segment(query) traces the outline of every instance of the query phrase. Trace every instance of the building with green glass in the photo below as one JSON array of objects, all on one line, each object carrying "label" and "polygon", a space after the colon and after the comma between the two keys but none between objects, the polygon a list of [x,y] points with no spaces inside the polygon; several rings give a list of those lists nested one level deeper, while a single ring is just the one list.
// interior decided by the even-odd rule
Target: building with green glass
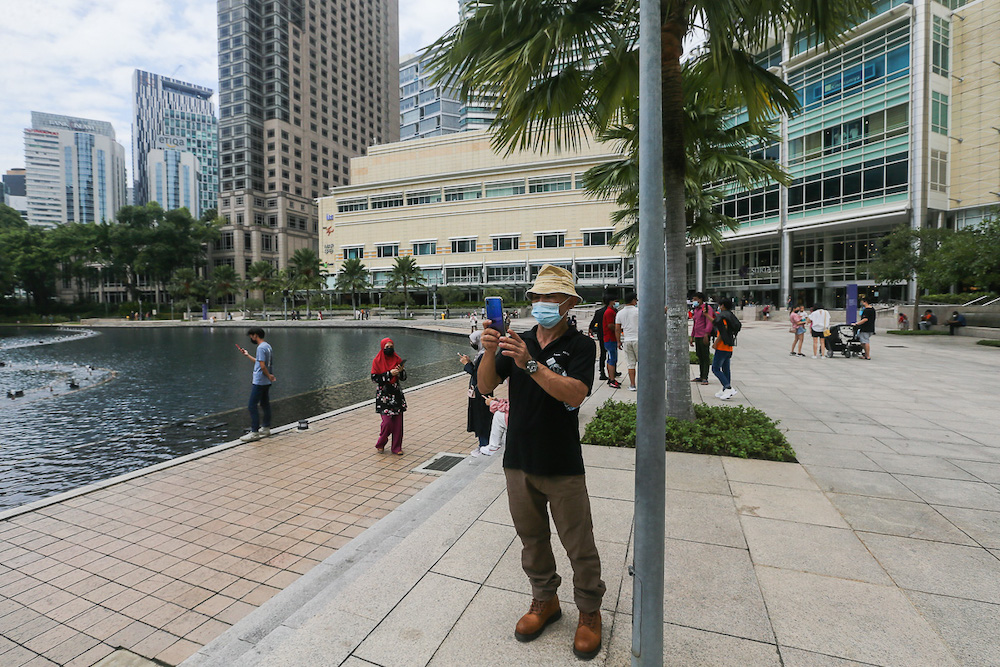
[{"label": "building with green glass", "polygon": [[844,307],[847,284],[856,283],[882,301],[913,298],[912,285],[877,286],[867,268],[881,237],[900,224],[957,228],[984,218],[1000,200],[1000,41],[988,37],[1000,26],[1000,0],[953,1],[948,5],[929,0],[882,0],[866,20],[854,28],[834,50],[810,41],[807,35],[787,35],[757,60],[794,88],[802,107],[795,115],[780,118],[780,142],[755,148],[758,154],[778,160],[793,179],[787,187],[774,183],[749,192],[730,188],[719,208],[739,222],[739,230],[728,234],[719,252],[708,244],[695,244],[689,253],[689,287],[710,293],[776,304],[821,302],[828,307]]}]

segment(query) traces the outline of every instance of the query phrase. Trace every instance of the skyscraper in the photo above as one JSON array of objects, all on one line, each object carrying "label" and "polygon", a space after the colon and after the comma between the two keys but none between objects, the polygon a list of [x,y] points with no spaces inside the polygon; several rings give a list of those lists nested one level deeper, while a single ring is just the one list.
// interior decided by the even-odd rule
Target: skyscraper
[{"label": "skyscraper", "polygon": [[331,187],[348,183],[348,158],[366,153],[367,146],[399,139],[398,62],[398,0],[218,0],[218,20],[220,80],[220,213],[227,221],[211,252],[213,266],[230,264],[242,275],[253,261],[265,260],[282,269],[298,248],[318,248],[318,223],[314,200]]},{"label": "skyscraper", "polygon": [[28,222],[35,225],[52,226],[68,222],[96,222],[113,219],[126,200],[125,150],[116,140],[114,128],[107,122],[32,111],[32,127],[24,130]]},{"label": "skyscraper", "polygon": [[458,91],[440,84],[436,84],[431,81],[434,70],[430,68],[426,58],[416,55],[409,55],[400,64],[400,136],[401,140],[438,136],[460,131],[460,114],[462,107]]},{"label": "skyscraper", "polygon": [[136,69],[132,77],[133,107],[132,157],[133,162],[134,203],[140,205],[156,200],[165,210],[187,207],[195,218],[207,210],[216,208],[218,195],[218,124],[211,99],[213,91],[208,88]]}]

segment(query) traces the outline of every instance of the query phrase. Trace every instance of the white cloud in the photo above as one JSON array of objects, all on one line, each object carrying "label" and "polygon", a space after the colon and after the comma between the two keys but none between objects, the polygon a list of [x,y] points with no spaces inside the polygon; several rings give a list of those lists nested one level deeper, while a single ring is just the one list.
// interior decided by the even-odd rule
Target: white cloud
[{"label": "white cloud", "polygon": [[417,52],[433,42],[458,22],[458,0],[399,0],[400,57]]},{"label": "white cloud", "polygon": [[[24,166],[23,129],[30,126],[30,112],[34,110],[109,121],[113,124],[119,141],[126,147],[131,165],[131,74],[137,68],[217,89],[216,2],[209,0],[49,0],[44,3],[24,2],[4,2],[4,19],[0,24],[0,42],[3,46],[3,63],[0,67],[0,172]],[[458,0],[400,0],[400,55],[412,53],[428,45],[458,21]]]}]

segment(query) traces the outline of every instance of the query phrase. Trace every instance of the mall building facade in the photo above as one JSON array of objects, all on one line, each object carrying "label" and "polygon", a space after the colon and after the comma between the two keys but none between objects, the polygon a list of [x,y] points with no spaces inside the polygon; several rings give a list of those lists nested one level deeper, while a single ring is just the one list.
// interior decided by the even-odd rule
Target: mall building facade
[{"label": "mall building facade", "polygon": [[575,273],[582,296],[597,301],[605,287],[632,284],[633,260],[609,243],[615,227],[610,218],[617,205],[585,195],[582,174],[593,166],[618,157],[609,145],[587,140],[574,149],[545,153],[522,151],[500,156],[491,148],[489,132],[481,130],[370,147],[367,156],[351,159],[351,185],[333,188],[319,203],[321,259],[326,263],[330,290],[345,259],[361,258],[373,277],[373,292],[384,292],[390,270],[397,257],[413,256],[428,285],[416,294],[418,302],[430,301],[435,288],[446,285],[462,288],[470,299],[479,299],[489,287],[503,288],[520,298],[546,262],[565,267]]},{"label": "mall building facade", "polygon": [[720,208],[740,223],[717,253],[710,244],[696,244],[689,250],[688,287],[716,295],[784,305],[790,295],[793,302],[843,308],[847,284],[855,283],[881,301],[913,298],[912,285],[877,286],[868,266],[881,238],[896,226],[959,228],[983,220],[1000,202],[1000,60],[1000,0],[952,1],[948,5],[929,0],[882,0],[870,17],[851,31],[834,51],[812,45],[806,36],[788,36],[758,57],[758,62],[783,78],[797,92],[802,108],[797,114],[780,119],[780,143],[755,147],[759,155],[779,160],[793,179],[788,187],[772,184],[749,192],[730,189]]}]

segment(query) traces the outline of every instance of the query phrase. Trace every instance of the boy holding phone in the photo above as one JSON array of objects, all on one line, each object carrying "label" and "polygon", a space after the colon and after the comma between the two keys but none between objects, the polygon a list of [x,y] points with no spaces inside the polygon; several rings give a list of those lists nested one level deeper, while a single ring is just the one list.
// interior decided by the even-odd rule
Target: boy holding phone
[{"label": "boy holding phone", "polygon": [[[247,334],[250,339],[257,347],[255,356],[251,356],[247,350],[236,343],[236,348],[245,356],[255,362],[252,377],[252,385],[248,408],[251,419],[251,431],[239,439],[244,442],[252,442],[270,435],[271,417],[271,411],[269,401],[269,388],[276,378],[271,372],[273,354],[272,347],[264,340],[265,334],[264,330],[258,326],[248,329]],[[258,413],[258,404],[263,415]],[[261,427],[261,415],[263,424]]]}]

